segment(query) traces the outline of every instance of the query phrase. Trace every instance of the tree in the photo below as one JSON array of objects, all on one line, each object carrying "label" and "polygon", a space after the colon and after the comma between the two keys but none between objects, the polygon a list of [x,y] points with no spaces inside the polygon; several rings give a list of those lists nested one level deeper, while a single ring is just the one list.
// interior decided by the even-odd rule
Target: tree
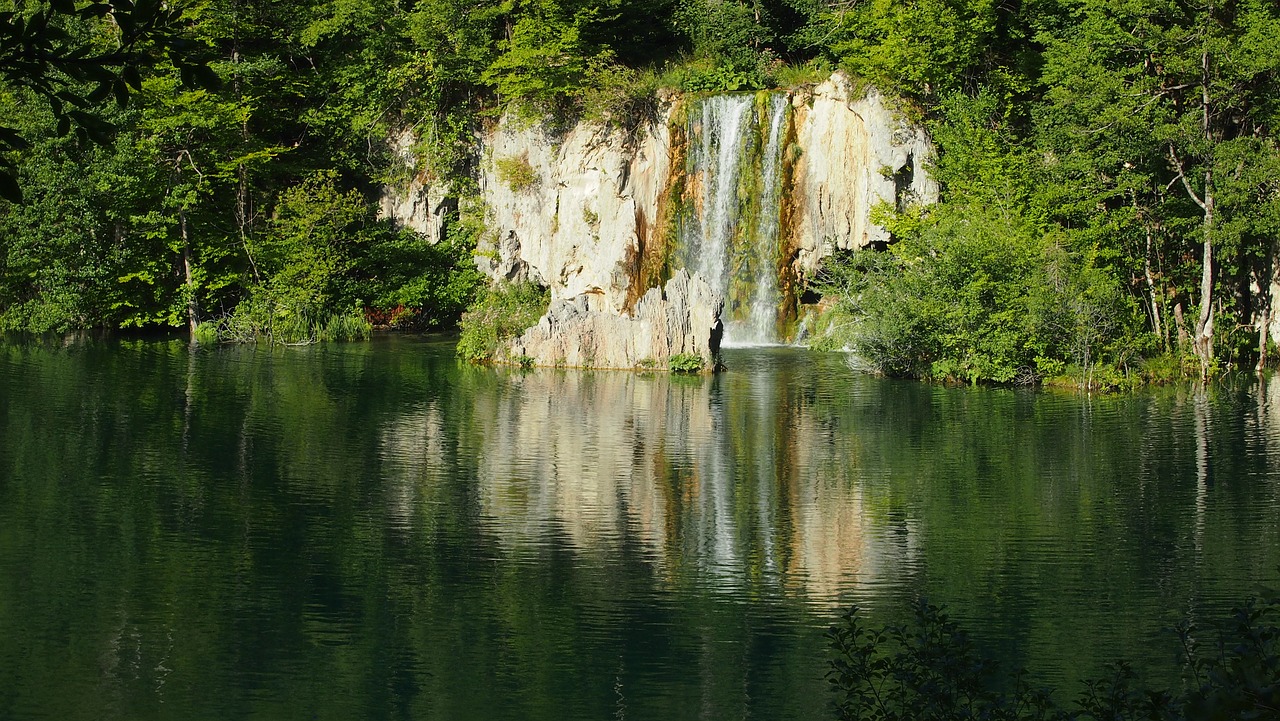
[{"label": "tree", "polygon": [[[1048,88],[1040,129],[1054,158],[1069,158],[1079,171],[1074,177],[1093,190],[1093,207],[1081,208],[1094,220],[1126,213],[1145,231],[1144,273],[1150,295],[1150,316],[1158,334],[1162,327],[1152,258],[1162,237],[1185,235],[1188,221],[1195,217],[1199,261],[1195,282],[1171,290],[1198,305],[1189,341],[1205,375],[1215,361],[1216,316],[1225,300],[1217,291],[1223,275],[1245,287],[1236,294],[1248,299],[1250,282],[1259,282],[1250,259],[1270,258],[1275,198],[1276,176],[1257,169],[1276,167],[1276,147],[1271,137],[1277,117],[1273,90],[1280,77],[1280,18],[1274,5],[1259,0],[1113,3],[1097,0],[1064,3],[1074,21],[1060,35],[1043,38],[1047,46],[1044,80]],[[1177,257],[1186,253],[1175,251],[1163,255]],[[1248,312],[1250,301],[1237,310]],[[1175,188],[1182,198],[1169,196]]]},{"label": "tree", "polygon": [[[77,9],[75,0],[53,0],[29,10],[13,9],[0,13],[0,84],[30,92],[47,103],[56,118],[58,134],[67,135],[74,127],[81,139],[105,144],[113,127],[92,108],[111,97],[123,108],[132,92],[141,89],[141,70],[165,57],[179,70],[186,84],[213,87],[219,82],[206,63],[199,61],[197,47],[181,36],[183,10],[164,6],[159,0],[93,0]],[[11,152],[29,145],[12,125],[0,125],[0,197],[18,203],[22,197]]]}]

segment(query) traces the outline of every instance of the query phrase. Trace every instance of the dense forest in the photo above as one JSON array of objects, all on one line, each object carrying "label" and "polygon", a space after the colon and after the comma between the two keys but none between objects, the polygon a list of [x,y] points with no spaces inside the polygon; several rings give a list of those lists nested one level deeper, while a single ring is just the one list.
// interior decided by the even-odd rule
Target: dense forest
[{"label": "dense forest", "polygon": [[[80,5],[6,0],[0,19],[0,174],[16,179],[23,197],[0,201],[0,330],[42,332],[104,327],[206,327],[224,338],[341,338],[366,332],[370,321],[416,328],[451,327],[484,282],[470,260],[480,228],[465,202],[474,192],[474,132],[507,110],[559,124],[583,118],[622,125],[642,116],[663,90],[738,91],[818,82],[837,67],[895,97],[898,111],[927,125],[937,144],[942,203],[928,208],[884,209],[880,219],[897,239],[887,252],[858,252],[833,260],[818,283],[830,298],[828,345],[847,345],[883,373],[973,381],[1038,382],[1075,373],[1107,385],[1122,377],[1161,378],[1267,365],[1280,203],[1280,159],[1274,131],[1280,118],[1280,9],[1267,0],[504,0],[194,0],[163,12],[149,35],[130,16],[159,7],[125,0]],[[400,174],[386,139],[406,127],[415,130],[424,167],[459,200],[445,242],[437,243],[376,218],[377,190]],[[31,62],[31,37],[71,63]]]}]

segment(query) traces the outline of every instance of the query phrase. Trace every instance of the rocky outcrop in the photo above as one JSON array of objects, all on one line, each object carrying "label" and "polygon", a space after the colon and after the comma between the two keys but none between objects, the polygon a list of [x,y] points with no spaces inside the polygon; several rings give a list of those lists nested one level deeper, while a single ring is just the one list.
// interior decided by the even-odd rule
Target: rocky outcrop
[{"label": "rocky outcrop", "polygon": [[665,122],[655,122],[636,134],[590,124],[579,124],[557,136],[543,128],[507,119],[484,138],[480,182],[487,213],[486,222],[492,246],[481,266],[494,278],[530,279],[550,288],[555,301],[590,294],[615,313],[622,313],[632,290],[634,265],[646,227],[656,224],[660,194],[667,183],[669,131]]},{"label": "rocky outcrop", "polygon": [[[871,221],[872,210],[881,203],[895,207],[936,202],[939,188],[926,171],[935,151],[925,132],[902,117],[876,89],[857,86],[841,72],[820,84],[787,91],[662,97],[649,121],[631,129],[583,122],[564,129],[506,116],[478,138],[478,183],[485,228],[476,263],[495,280],[530,280],[549,288],[559,311],[552,321],[573,319],[603,333],[606,323],[595,314],[635,320],[638,303],[651,288],[680,269],[700,272],[725,304],[722,312],[730,343],[773,343],[794,340],[803,288],[830,253],[889,241],[888,231]],[[408,181],[383,195],[383,215],[439,239],[445,218],[455,210],[422,172],[412,172]],[[618,349],[633,341],[616,339],[574,358],[611,358],[610,365],[629,367],[636,358]],[[412,136],[402,133],[392,147],[413,168]],[[551,354],[587,347],[571,337]],[[539,350],[529,356],[556,359]],[[621,321],[614,330],[637,327]]]},{"label": "rocky outcrop", "polygon": [[[658,117],[635,134],[591,124],[578,124],[559,135],[506,118],[482,140],[481,184],[493,246],[486,268],[494,278],[515,277],[520,270],[551,289],[554,298],[569,298],[585,293],[596,294],[617,313],[637,294],[639,260],[654,243],[680,244],[679,230],[665,226],[661,205],[670,195],[683,193],[690,204],[702,201],[688,196],[707,185],[706,178],[690,177],[679,147],[673,147],[673,126],[682,131],[680,105],[694,98],[667,98]],[[789,91],[792,107],[786,152],[795,159],[780,191],[791,207],[783,210],[788,223],[779,229],[794,247],[793,270],[800,276],[810,276],[829,253],[889,240],[887,231],[870,221],[871,210],[881,202],[896,206],[936,203],[938,188],[926,170],[935,150],[925,132],[898,115],[875,88],[859,89],[841,72],[815,87]]]},{"label": "rocky outcrop", "polygon": [[870,220],[870,211],[882,202],[900,209],[909,204],[932,204],[938,200],[938,185],[929,177],[926,166],[935,152],[926,132],[895,114],[875,87],[856,92],[850,80],[840,72],[813,90],[812,95],[794,95],[796,144],[800,152],[794,168],[793,202],[798,212],[794,228],[798,270],[807,274],[816,271],[821,259],[836,249],[852,249],[890,240],[887,231]]},{"label": "rocky outcrop", "polygon": [[[657,115],[634,132],[584,122],[559,131],[508,116],[480,138],[479,184],[486,215],[487,247],[482,249],[482,268],[496,279],[528,278],[549,287],[557,300],[588,293],[598,295],[606,306],[620,313],[647,288],[636,288],[641,258],[657,244],[681,242],[662,206],[665,200],[706,186],[705,178],[691,177],[672,135],[686,115],[680,108],[698,98],[674,96],[662,99]],[[787,225],[778,231],[790,238],[796,252],[791,261],[801,275],[811,274],[832,250],[862,247],[888,238],[886,230],[870,221],[871,209],[881,202],[896,206],[936,203],[938,188],[926,170],[935,150],[925,132],[899,115],[875,88],[860,88],[839,71],[819,86],[786,91],[792,106],[785,135],[792,170],[779,179],[788,206],[783,211]],[[413,172],[409,180],[383,192],[383,215],[438,239],[447,201],[424,173]],[[393,149],[410,169],[415,163],[412,134],[405,132],[393,138]]]},{"label": "rocky outcrop", "polygon": [[420,167],[421,163],[414,150],[416,136],[409,130],[403,130],[389,138],[390,149],[396,161],[394,165],[403,175],[399,182],[388,184],[382,188],[379,206],[380,216],[394,220],[398,225],[417,231],[437,243],[444,238],[446,215],[456,207],[456,200],[449,197],[444,186],[439,183],[433,183],[431,175]]},{"label": "rocky outcrop", "polygon": [[723,297],[702,278],[679,270],[664,287],[649,289],[630,313],[618,314],[608,307],[599,294],[588,293],[565,299],[553,300],[544,318],[509,345],[507,355],[513,358],[529,358],[534,365],[571,367],[627,369],[665,367],[671,357],[680,354],[696,355],[710,363],[719,349]]}]

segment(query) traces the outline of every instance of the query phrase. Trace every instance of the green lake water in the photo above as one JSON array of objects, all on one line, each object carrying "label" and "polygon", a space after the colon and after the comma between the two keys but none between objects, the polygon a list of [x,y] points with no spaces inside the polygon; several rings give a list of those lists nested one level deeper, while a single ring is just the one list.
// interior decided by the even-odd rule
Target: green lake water
[{"label": "green lake water", "polygon": [[190,352],[185,344],[148,341],[0,346],[0,719],[830,719],[823,632],[849,603],[859,603],[876,620],[898,619],[916,595],[947,604],[986,649],[1075,695],[1074,683],[1125,657],[1152,683],[1178,683],[1178,643],[1169,628],[1183,619],[1207,623],[1280,575],[1280,382],[1238,381],[1102,397],[1002,389],[953,388],[859,376],[839,356],[786,349],[730,349],[727,372],[711,377],[471,368],[455,362],[448,342],[384,336],[369,343],[284,349],[218,348]]}]

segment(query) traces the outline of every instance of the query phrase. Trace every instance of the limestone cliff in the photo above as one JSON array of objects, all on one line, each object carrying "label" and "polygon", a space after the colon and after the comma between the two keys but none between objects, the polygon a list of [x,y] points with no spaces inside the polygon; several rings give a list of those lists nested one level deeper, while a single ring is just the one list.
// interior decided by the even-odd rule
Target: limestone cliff
[{"label": "limestone cliff", "polygon": [[724,299],[701,277],[678,270],[665,287],[650,289],[631,311],[620,314],[600,306],[599,295],[588,293],[553,301],[547,312],[539,322],[510,344],[506,356],[530,358],[535,365],[622,369],[664,367],[671,357],[682,354],[699,356],[709,363],[717,355],[722,327],[719,318]]},{"label": "limestone cliff", "polygon": [[409,130],[402,130],[389,139],[390,149],[405,177],[398,183],[383,186],[380,201],[380,215],[396,220],[401,225],[423,234],[435,242],[443,240],[447,212],[457,204],[447,196],[446,189],[441,183],[432,183],[432,177],[421,169],[419,159],[414,151],[415,135]]},{"label": "limestone cliff", "polygon": [[527,127],[516,121],[506,120],[483,139],[480,185],[487,211],[486,224],[493,244],[486,269],[494,278],[513,278],[522,275],[551,288],[553,299],[571,298],[586,293],[596,295],[614,312],[622,312],[632,287],[633,266],[644,228],[656,222],[659,197],[668,180],[668,130],[665,123],[655,123],[638,136],[589,124],[579,124],[557,138],[541,127]]},{"label": "limestone cliff", "polygon": [[796,140],[800,153],[794,172],[795,203],[799,212],[794,231],[797,235],[798,267],[804,272],[813,272],[832,249],[852,249],[889,240],[887,231],[869,220],[870,211],[882,201],[898,208],[914,203],[931,204],[938,200],[938,188],[925,168],[935,152],[924,130],[897,117],[876,88],[855,94],[847,77],[839,74],[816,88],[811,97],[794,96]]},{"label": "limestone cliff", "polygon": [[[895,207],[936,202],[938,189],[926,171],[934,150],[924,131],[896,115],[876,89],[859,89],[841,72],[815,87],[783,91],[713,95],[670,95],[660,100],[655,116],[632,132],[585,122],[558,130],[505,117],[478,138],[478,180],[486,231],[476,261],[494,280],[530,279],[549,288],[561,315],[577,311],[631,318],[644,297],[682,269],[702,275],[722,302],[727,343],[782,343],[793,337],[801,288],[830,253],[889,240],[886,231],[870,221],[872,208],[883,202]],[[383,214],[439,238],[448,204],[422,175],[383,197]],[[394,148],[411,159],[409,138],[397,138]],[[623,352],[624,366],[636,360]]]}]

